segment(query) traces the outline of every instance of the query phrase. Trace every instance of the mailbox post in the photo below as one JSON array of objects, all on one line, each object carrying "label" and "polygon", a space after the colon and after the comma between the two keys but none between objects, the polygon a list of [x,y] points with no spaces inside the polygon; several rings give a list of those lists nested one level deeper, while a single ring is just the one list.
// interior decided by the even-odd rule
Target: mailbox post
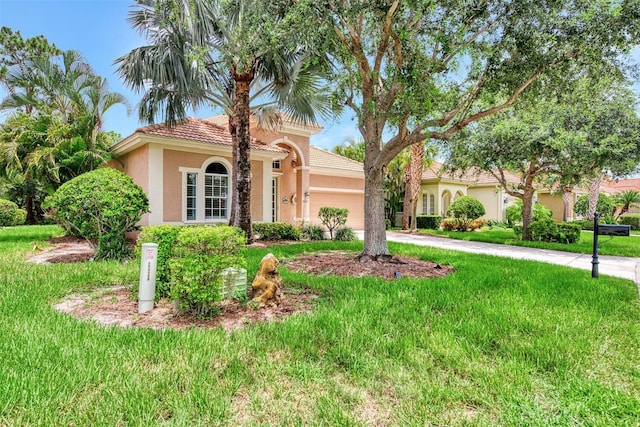
[{"label": "mailbox post", "polygon": [[629,236],[631,225],[621,225],[599,224],[599,219],[600,215],[597,211],[594,215],[594,231],[593,246],[592,269],[592,278],[598,278],[598,235],[621,236]]}]

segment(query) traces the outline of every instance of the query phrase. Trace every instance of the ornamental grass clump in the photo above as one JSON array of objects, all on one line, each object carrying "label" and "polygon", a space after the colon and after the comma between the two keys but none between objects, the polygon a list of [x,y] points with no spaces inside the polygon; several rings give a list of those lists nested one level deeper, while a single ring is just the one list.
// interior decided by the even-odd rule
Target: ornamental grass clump
[{"label": "ornamental grass clump", "polygon": [[222,300],[221,288],[223,279],[222,270],[228,268],[245,268],[246,262],[242,252],[245,244],[245,234],[240,228],[227,226],[194,226],[184,228],[178,233],[172,257],[169,261],[171,281],[170,288],[170,297],[176,304],[180,312],[202,316],[210,316],[216,314],[218,310],[215,303]]},{"label": "ornamental grass clump", "polygon": [[[65,183],[51,196],[46,199],[44,207],[50,209],[50,213],[55,222],[62,226],[68,234],[85,238],[95,249],[95,258],[121,260],[133,256],[132,247],[128,244],[125,233],[136,229],[136,225],[149,207],[148,198],[140,186],[136,185],[130,177],[112,168],[101,168],[81,175]],[[97,246],[93,243],[97,241]]]}]

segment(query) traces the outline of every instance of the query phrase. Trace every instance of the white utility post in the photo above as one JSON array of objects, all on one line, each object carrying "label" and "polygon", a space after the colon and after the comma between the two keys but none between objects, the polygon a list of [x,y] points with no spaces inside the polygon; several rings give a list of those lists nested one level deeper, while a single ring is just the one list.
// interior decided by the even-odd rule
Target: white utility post
[{"label": "white utility post", "polygon": [[138,313],[144,313],[153,309],[154,305],[157,262],[158,245],[154,243],[146,243],[142,245],[141,262],[138,303]]}]

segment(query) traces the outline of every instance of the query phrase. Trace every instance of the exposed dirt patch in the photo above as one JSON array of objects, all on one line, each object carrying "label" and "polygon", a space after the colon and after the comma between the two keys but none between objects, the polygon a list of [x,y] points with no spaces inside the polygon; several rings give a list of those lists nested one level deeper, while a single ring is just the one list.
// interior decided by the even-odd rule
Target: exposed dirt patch
[{"label": "exposed dirt patch", "polygon": [[85,239],[69,236],[51,238],[48,243],[52,245],[51,247],[41,248],[34,242],[34,254],[26,260],[37,264],[56,263],[68,263],[90,261],[94,255],[94,250],[91,246]]},{"label": "exposed dirt patch", "polygon": [[[57,309],[83,319],[92,319],[104,325],[124,327],[144,327],[156,329],[171,328],[180,329],[194,327],[200,328],[221,327],[229,331],[258,322],[268,322],[311,310],[314,300],[319,297],[309,289],[298,291],[288,289],[285,283],[281,291],[278,305],[257,308],[254,304],[235,301],[224,301],[219,304],[220,315],[210,318],[199,318],[195,316],[179,315],[173,304],[165,300],[160,300],[153,310],[142,314],[138,313],[137,296],[128,287],[120,286],[102,289],[91,294],[71,295],[63,301],[55,305]],[[390,280],[403,277],[426,278],[442,277],[453,271],[452,267],[409,257],[395,256],[389,260],[379,261],[373,260],[359,261],[353,253],[333,251],[300,256],[291,260],[281,260],[281,266],[291,270],[316,275],[332,275],[357,277],[374,276]],[[29,258],[29,262],[44,263],[67,262],[81,262],[90,260],[93,256],[93,249],[85,240],[70,237],[50,239],[51,248],[41,249],[34,246],[35,254]],[[249,276],[248,283],[253,280]]]},{"label": "exposed dirt patch", "polygon": [[266,322],[311,310],[313,301],[318,297],[309,290],[299,293],[283,292],[278,306],[258,308],[250,303],[243,303],[233,300],[222,301],[218,307],[222,313],[218,316],[207,318],[201,318],[189,315],[178,315],[174,305],[165,300],[160,300],[151,311],[139,315],[138,311],[137,296],[126,287],[120,286],[100,290],[90,295],[73,294],[53,307],[82,319],[91,319],[108,326],[130,327],[134,326],[156,329],[173,328],[173,329],[222,327],[228,332],[256,322]]},{"label": "exposed dirt patch", "polygon": [[403,277],[424,278],[430,278],[443,277],[454,271],[453,267],[404,256],[394,256],[389,260],[369,260],[361,261],[357,259],[353,253],[335,252],[328,252],[301,256],[281,264],[290,269],[316,275],[332,275],[358,277],[369,276],[381,277],[387,279],[394,279]]}]

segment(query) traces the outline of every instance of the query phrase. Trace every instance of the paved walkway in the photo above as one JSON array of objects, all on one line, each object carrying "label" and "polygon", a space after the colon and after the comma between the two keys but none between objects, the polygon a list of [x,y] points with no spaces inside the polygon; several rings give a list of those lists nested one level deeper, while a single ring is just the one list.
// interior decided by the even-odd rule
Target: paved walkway
[{"label": "paved walkway", "polygon": [[[539,261],[562,265],[592,271],[592,255],[542,249],[460,240],[423,235],[411,234],[389,231],[386,236],[388,241],[400,242],[473,253],[492,255],[517,259],[523,259]],[[634,281],[640,287],[640,257],[623,257],[599,255],[599,274],[620,277]],[[359,233],[361,239],[363,233]],[[639,255],[640,253],[640,241],[639,243]]]}]

